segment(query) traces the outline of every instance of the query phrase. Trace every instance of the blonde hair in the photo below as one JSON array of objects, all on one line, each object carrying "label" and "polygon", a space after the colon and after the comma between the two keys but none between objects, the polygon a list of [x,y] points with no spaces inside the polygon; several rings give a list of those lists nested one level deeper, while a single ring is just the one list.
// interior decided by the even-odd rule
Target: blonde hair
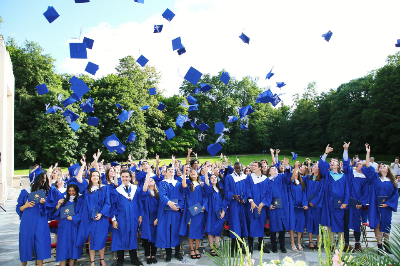
[{"label": "blonde hair", "polygon": [[[397,181],[392,171],[390,166],[386,165],[388,170],[387,176],[391,181],[393,184],[396,189],[397,187]],[[382,174],[380,170],[378,173],[380,178],[382,177]]]}]

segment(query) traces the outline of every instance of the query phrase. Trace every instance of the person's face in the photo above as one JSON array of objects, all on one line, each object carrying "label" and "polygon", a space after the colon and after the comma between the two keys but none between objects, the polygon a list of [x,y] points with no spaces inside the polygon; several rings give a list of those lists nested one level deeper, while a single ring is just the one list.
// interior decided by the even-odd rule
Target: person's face
[{"label": "person's face", "polygon": [[317,162],[313,167],[312,169],[312,173],[317,176],[319,173],[319,167]]},{"label": "person's face", "polygon": [[179,168],[179,163],[176,162],[174,166],[175,168]]},{"label": "person's face", "polygon": [[92,184],[98,184],[99,180],[99,173],[97,172],[92,172],[91,176],[91,180]]},{"label": "person's face", "polygon": [[100,167],[99,168],[100,172],[104,172],[104,167],[102,166]]},{"label": "person's face", "polygon": [[144,163],[143,161],[141,165],[143,170],[146,171],[147,171],[147,170],[149,167],[149,165],[147,161],[144,161]]},{"label": "person's face", "polygon": [[58,175],[58,170],[56,169],[54,169],[52,173],[52,175],[55,179]]},{"label": "person's face", "polygon": [[285,166],[284,165],[280,165],[279,167],[279,171],[282,172],[286,171],[285,170]]},{"label": "person's face", "polygon": [[164,164],[161,168],[161,170],[165,171],[166,170],[166,166]]},{"label": "person's face", "polygon": [[241,167],[239,165],[235,165],[234,167],[234,171],[238,174],[240,174]]},{"label": "person's face", "polygon": [[58,188],[63,188],[64,186],[64,180],[60,178],[60,179],[57,180],[58,184],[57,183]]},{"label": "person's face", "polygon": [[126,186],[127,184],[128,186],[131,180],[131,178],[129,174],[129,173],[124,172],[124,173],[121,174],[121,179],[122,183]]},{"label": "person's face", "polygon": [[270,173],[269,171],[270,175],[271,177],[272,175],[272,177],[278,174],[277,168],[274,166],[270,168]]},{"label": "person's face", "polygon": [[262,167],[262,170],[263,174],[267,174],[266,173],[268,169],[268,165],[264,164]]},{"label": "person's face", "polygon": [[109,171],[109,175],[110,179],[113,179],[115,175],[115,171],[111,168]]},{"label": "person's face", "polygon": [[363,166],[364,165],[360,162],[356,164],[355,170],[360,172]]},{"label": "person's face", "polygon": [[154,179],[152,178],[150,178],[148,185],[150,187],[154,187],[155,183]]},{"label": "person's face", "polygon": [[71,186],[68,190],[68,194],[71,196],[75,196],[76,194],[76,192],[74,188],[72,187]]},{"label": "person's face", "polygon": [[375,159],[374,158],[370,158],[370,161],[373,163]]},{"label": "person's face", "polygon": [[197,161],[196,160],[193,164],[192,168],[197,170],[199,167],[199,165]]},{"label": "person's face", "polygon": [[306,170],[306,166],[304,165],[302,165],[299,170],[301,174],[304,174]]},{"label": "person's face", "polygon": [[214,185],[218,182],[217,176],[213,174],[212,176],[211,174],[210,181],[213,186]]},{"label": "person's face", "polygon": [[174,176],[175,172],[175,170],[171,167],[167,169],[167,174],[171,176]]},{"label": "person's face", "polygon": [[248,175],[252,173],[252,172],[250,168],[246,168],[245,170],[245,174]]},{"label": "person's face", "polygon": [[125,166],[126,165],[122,166],[122,170],[126,170],[128,168]]},{"label": "person's face", "polygon": [[384,174],[387,174],[389,170],[388,171],[388,166],[384,164],[382,164],[379,169],[380,172]]},{"label": "person's face", "polygon": [[197,171],[193,169],[192,171],[191,169],[190,175],[190,179],[193,181],[197,181],[197,177],[198,177]]},{"label": "person's face", "polygon": [[219,170],[220,169],[216,168],[214,170],[214,175],[218,175],[219,174]]}]

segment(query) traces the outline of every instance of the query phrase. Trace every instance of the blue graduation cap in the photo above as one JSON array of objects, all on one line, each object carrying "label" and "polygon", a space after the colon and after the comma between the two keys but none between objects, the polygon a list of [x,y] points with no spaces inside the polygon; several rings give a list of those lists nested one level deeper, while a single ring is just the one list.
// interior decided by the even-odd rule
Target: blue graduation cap
[{"label": "blue graduation cap", "polygon": [[84,37],[83,42],[85,45],[86,43],[86,47],[87,49],[91,49],[93,48],[94,40],[86,37]]},{"label": "blue graduation cap", "polygon": [[75,133],[80,127],[80,125],[75,122],[72,122],[70,125],[70,126],[73,130]]},{"label": "blue graduation cap", "polygon": [[239,115],[241,119],[254,112],[254,110],[253,110],[251,105],[248,105],[248,106],[240,108],[239,111]]},{"label": "blue graduation cap", "polygon": [[133,111],[131,111],[123,110],[119,116],[118,115],[118,119],[119,119],[121,124],[123,124],[127,119],[128,121],[133,113]]},{"label": "blue graduation cap", "polygon": [[55,20],[60,16],[55,9],[51,6],[49,6],[47,10],[43,14],[48,21],[50,23],[51,23]]},{"label": "blue graduation cap", "polygon": [[48,113],[54,114],[58,111],[57,110],[55,106],[48,108],[45,113],[46,114],[50,114]]},{"label": "blue graduation cap", "polygon": [[95,75],[98,70],[99,70],[99,66],[98,65],[91,62],[88,62],[87,67],[86,65],[85,71],[93,75]]},{"label": "blue graduation cap", "polygon": [[123,154],[125,152],[126,148],[126,146],[121,144],[121,145],[117,147],[117,153],[119,154]]},{"label": "blue graduation cap", "polygon": [[170,21],[174,18],[175,14],[169,9],[167,8],[162,15],[166,20]]},{"label": "blue graduation cap", "polygon": [[154,25],[154,32],[152,33],[158,33],[162,32],[163,26],[164,25]]},{"label": "blue graduation cap", "polygon": [[224,126],[223,122],[219,122],[215,123],[215,134],[222,134],[224,131],[225,126]]},{"label": "blue graduation cap", "polygon": [[172,40],[172,45],[173,51],[183,48],[184,48],[181,42],[181,38],[179,37],[176,38]]},{"label": "blue graduation cap", "polygon": [[90,90],[88,86],[81,80],[74,76],[68,81],[72,84],[71,89],[78,98],[82,98],[82,96],[88,92]]},{"label": "blue graduation cap", "polygon": [[176,119],[176,125],[182,128],[184,123],[185,123],[185,122],[187,118],[187,116],[182,115],[179,113],[177,118]]},{"label": "blue graduation cap", "polygon": [[88,119],[87,124],[92,126],[97,127],[98,125],[99,119],[96,117],[88,117]]},{"label": "blue graduation cap", "polygon": [[165,131],[166,136],[168,140],[176,136],[175,135],[175,134],[172,128],[172,127],[168,129]]},{"label": "blue graduation cap", "polygon": [[400,39],[398,39],[396,45],[395,43],[395,47],[400,47]]},{"label": "blue graduation cap", "polygon": [[66,111],[62,114],[66,119],[68,123],[69,124],[70,124],[75,121],[79,118],[79,115],[78,115],[74,113],[68,109],[66,109]]},{"label": "blue graduation cap", "polygon": [[207,124],[203,123],[202,124],[198,126],[198,130],[199,129],[203,132],[209,129],[209,126]]},{"label": "blue graduation cap", "polygon": [[112,167],[114,167],[120,165],[118,162],[115,161],[110,163]]},{"label": "blue graduation cap", "polygon": [[197,100],[197,99],[190,95],[186,97],[186,98],[190,105],[191,104],[196,104]]},{"label": "blue graduation cap", "polygon": [[230,77],[228,73],[227,72],[223,72],[220,77],[220,81],[224,83],[226,85],[227,85],[230,79]]},{"label": "blue graduation cap", "polygon": [[122,144],[115,134],[112,134],[103,141],[103,143],[111,153],[115,151],[121,144],[122,146]]},{"label": "blue graduation cap", "polygon": [[273,73],[272,72],[272,68],[269,73],[267,75],[265,79],[269,79],[275,74]]},{"label": "blue graduation cap", "polygon": [[277,82],[277,87],[280,88],[286,85],[284,82]]},{"label": "blue graduation cap", "polygon": [[202,83],[201,85],[200,83],[200,88],[202,92],[206,92],[212,89],[212,87],[208,84],[206,84]]},{"label": "blue graduation cap", "polygon": [[36,88],[39,95],[42,95],[48,93],[49,91],[46,85],[47,84],[42,84],[40,85],[36,85]]},{"label": "blue graduation cap", "polygon": [[130,135],[129,135],[127,140],[126,143],[135,142],[136,138],[136,132],[132,132],[134,133],[130,133]]},{"label": "blue graduation cap", "polygon": [[282,102],[281,101],[280,97],[276,94],[275,93],[273,97],[274,99],[271,103],[274,107],[278,104],[280,103],[278,102]]},{"label": "blue graduation cap", "polygon": [[141,110],[148,110],[150,106],[146,105],[142,107],[141,106]]},{"label": "blue graduation cap", "polygon": [[177,55],[181,55],[185,53],[186,53],[186,51],[185,47],[181,47],[183,48],[178,49],[177,53],[179,54]]},{"label": "blue graduation cap", "polygon": [[160,102],[157,108],[158,110],[163,111],[166,106],[167,105],[165,105],[161,102]]},{"label": "blue graduation cap", "polygon": [[77,101],[75,98],[70,97],[68,98],[61,103],[65,106],[63,107],[66,107],[71,104]]},{"label": "blue graduation cap", "polygon": [[90,2],[90,0],[75,0],[75,3],[86,3]]},{"label": "blue graduation cap", "polygon": [[72,178],[78,175],[79,172],[81,168],[82,167],[78,164],[80,163],[77,163],[73,165],[69,167],[68,166],[68,170],[70,178]]},{"label": "blue graduation cap", "polygon": [[328,32],[322,35],[323,38],[324,36],[324,39],[328,42],[329,42],[333,33],[329,30]]},{"label": "blue graduation cap", "polygon": [[194,128],[198,127],[198,126],[195,122],[191,121],[191,125],[193,129]]},{"label": "blue graduation cap", "polygon": [[146,65],[149,60],[145,57],[142,55],[137,59],[137,60],[136,62],[143,67]]},{"label": "blue graduation cap", "polygon": [[222,146],[218,143],[212,143],[214,144],[210,144],[207,148],[208,153],[213,157],[221,150],[222,150]]},{"label": "blue graduation cap", "polygon": [[94,101],[90,96],[85,102],[80,105],[81,108],[84,112],[89,113],[93,112],[95,109],[94,110],[93,105]]},{"label": "blue graduation cap", "polygon": [[117,103],[114,105],[120,109],[123,109],[122,106],[118,103]]},{"label": "blue graduation cap", "polygon": [[77,101],[81,101],[82,100],[82,96],[78,96],[76,93],[72,93],[71,97]]},{"label": "blue graduation cap", "polygon": [[149,93],[150,95],[154,95],[157,94],[156,88],[154,87],[149,89]]},{"label": "blue graduation cap", "polygon": [[133,0],[138,3],[144,4],[144,0]]},{"label": "blue graduation cap", "polygon": [[292,156],[292,161],[296,160],[296,159],[298,155],[299,154],[294,153],[296,152],[291,152],[291,153],[293,157]]},{"label": "blue graduation cap", "polygon": [[243,130],[247,130],[248,128],[248,124],[243,124],[241,121],[241,129]]},{"label": "blue graduation cap", "polygon": [[239,119],[235,116],[228,116],[228,123],[231,123],[236,121]]},{"label": "blue graduation cap", "polygon": [[43,173],[43,172],[40,166],[39,167],[32,171],[29,175],[29,179],[31,184],[35,181],[35,179],[39,174]]},{"label": "blue graduation cap", "polygon": [[265,91],[264,92],[259,94],[256,100],[256,103],[266,103],[271,102],[275,99],[273,99],[273,95],[270,89],[269,89]]},{"label": "blue graduation cap", "polygon": [[193,92],[194,95],[195,93],[195,95],[199,93],[200,91],[200,89],[199,88],[195,88]]},{"label": "blue graduation cap", "polygon": [[198,104],[193,104],[195,105],[189,105],[189,107],[188,112],[195,111],[199,110],[198,109]]},{"label": "blue graduation cap", "polygon": [[239,37],[243,42],[249,44],[250,38],[245,35],[243,32]]},{"label": "blue graduation cap", "polygon": [[202,73],[195,69],[196,68],[191,67],[190,68],[186,74],[184,78],[185,79],[191,83],[195,86],[196,86],[200,79],[202,75]]},{"label": "blue graduation cap", "polygon": [[81,59],[87,59],[87,55],[86,44],[84,43],[71,43],[69,44],[70,48],[70,58]]}]

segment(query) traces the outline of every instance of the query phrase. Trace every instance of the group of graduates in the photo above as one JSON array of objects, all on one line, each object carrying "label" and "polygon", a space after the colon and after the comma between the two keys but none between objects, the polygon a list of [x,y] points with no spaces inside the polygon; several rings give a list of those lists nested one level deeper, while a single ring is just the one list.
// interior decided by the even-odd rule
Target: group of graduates
[{"label": "group of graduates", "polygon": [[[148,264],[157,263],[156,256],[157,248],[166,249],[166,262],[171,261],[173,248],[177,260],[183,259],[180,249],[182,236],[188,236],[191,259],[200,259],[199,245],[206,232],[210,246],[210,255],[217,256],[215,249],[219,244],[224,224],[228,222],[233,252],[238,246],[237,237],[247,237],[250,253],[252,253],[254,236],[258,238],[258,249],[261,249],[265,225],[269,225],[272,252],[278,252],[278,240],[281,252],[287,252],[285,246],[285,232],[290,231],[292,251],[302,251],[301,237],[305,230],[309,235],[309,246],[311,250],[317,249],[319,238],[319,225],[327,226],[330,234],[336,233],[345,240],[345,250],[354,250],[349,244],[349,228],[355,233],[355,249],[361,251],[360,239],[362,222],[369,222],[369,226],[375,230],[379,248],[383,250],[382,237],[389,240],[392,212],[397,210],[398,201],[397,184],[389,166],[383,164],[376,169],[370,165],[370,146],[366,144],[366,160],[353,166],[348,155],[349,143],[344,143],[343,165],[336,159],[327,160],[328,154],[333,151],[329,144],[318,162],[295,163],[293,168],[289,163],[289,159],[278,160],[279,150],[271,150],[272,162],[269,166],[267,159],[255,161],[245,168],[238,160],[232,167],[221,153],[220,163],[206,162],[200,166],[198,160],[189,158],[193,150],[189,149],[186,164],[182,164],[172,156],[173,162],[169,165],[160,166],[158,155],[155,166],[150,166],[147,159],[135,164],[129,155],[129,165],[110,164],[104,165],[99,162],[100,150],[94,156],[89,168],[83,155],[80,164],[69,166],[68,177],[63,176],[59,167],[50,167],[48,175],[39,167],[30,174],[32,181],[30,187],[21,191],[16,209],[21,219],[19,240],[20,260],[24,266],[31,260],[37,260],[39,266],[43,264],[43,260],[51,257],[51,240],[48,220],[58,220],[56,259],[63,266],[69,259],[69,265],[73,265],[75,260],[80,259],[83,247],[88,241],[90,264],[94,265],[95,250],[99,251],[101,265],[105,266],[104,249],[111,232],[111,250],[117,253],[117,266],[124,263],[124,251],[128,249],[132,265],[143,265],[137,255],[139,231]],[[312,235],[317,235],[317,244],[313,244]],[[297,245],[294,239],[294,232],[297,232]],[[386,251],[390,253],[390,248],[386,242]],[[264,253],[271,252],[263,246]]]}]

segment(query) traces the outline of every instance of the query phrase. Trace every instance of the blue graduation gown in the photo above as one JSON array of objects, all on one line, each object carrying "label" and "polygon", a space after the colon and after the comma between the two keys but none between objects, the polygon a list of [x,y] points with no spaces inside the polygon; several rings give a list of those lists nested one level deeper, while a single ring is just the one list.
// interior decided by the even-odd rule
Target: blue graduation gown
[{"label": "blue graduation gown", "polygon": [[289,220],[289,229],[294,231],[303,233],[304,232],[306,220],[305,219],[305,214],[308,210],[307,211],[301,208],[294,207],[296,206],[308,206],[309,208],[305,190],[303,191],[301,184],[295,185],[294,179],[289,186],[289,205],[290,209]]},{"label": "blue graduation gown", "polygon": [[[226,219],[227,207],[227,203],[225,199],[221,197],[221,191],[216,192],[212,186],[205,185],[206,192],[208,199],[208,204],[206,216],[206,228],[205,232],[209,235],[216,236],[221,236],[222,231],[224,222]],[[220,214],[219,212],[221,208],[225,211],[225,215],[223,219],[220,219]]]},{"label": "blue graduation gown", "polygon": [[83,203],[83,197],[81,196],[77,198],[77,203],[68,201],[64,206],[74,205],[75,215],[72,216],[72,222],[67,219],[59,219],[61,206],[54,215],[58,216],[59,221],[58,230],[57,246],[56,253],[56,262],[64,261],[68,259],[72,259],[76,260],[81,258],[82,248],[78,248],[75,244],[76,242],[76,238],[81,219],[81,214]]},{"label": "blue graduation gown", "polygon": [[[392,216],[392,211],[396,212],[398,207],[398,201],[399,199],[398,190],[391,181],[381,181],[378,173],[376,173],[374,167],[369,167],[368,170],[374,173],[367,176],[371,182],[371,191],[369,201],[369,224],[370,228],[375,229],[380,223],[380,231],[384,233],[390,233]],[[383,208],[378,206],[378,196],[390,196],[386,202],[388,207]]]},{"label": "blue graduation gown", "polygon": [[21,213],[20,208],[24,205],[28,199],[28,195],[32,192],[30,187],[21,191],[17,201],[16,210],[21,220],[20,224],[19,243],[20,261],[24,262],[36,259],[37,260],[43,260],[51,257],[51,243],[50,232],[48,224],[48,218],[57,204],[52,197],[56,195],[50,191],[46,194],[46,202],[43,204],[35,204],[35,207],[27,208]]},{"label": "blue graduation gown", "polygon": [[[362,170],[363,177],[355,177],[353,168],[351,165],[349,157],[348,159],[343,161],[343,167],[348,181],[350,197],[358,200],[362,201],[362,205],[365,206],[369,203],[369,180],[366,176],[372,174],[374,177],[374,172],[368,171],[366,167],[363,167]],[[349,206],[349,228],[355,231],[359,232],[361,231],[362,213],[362,209],[357,209]]]},{"label": "blue graduation gown", "polygon": [[[90,250],[100,250],[104,248],[107,240],[109,224],[110,208],[110,200],[109,187],[103,185],[101,188],[96,190],[91,193],[89,193],[87,189],[83,190],[84,201],[82,210],[81,215],[81,225],[79,226],[76,245],[79,247],[82,247],[88,239],[90,234]],[[102,217],[97,221],[91,218],[93,210],[96,205],[100,210]]]},{"label": "blue graduation gown", "polygon": [[269,209],[269,219],[270,231],[273,232],[288,230],[289,228],[290,210],[289,206],[288,193],[288,184],[290,183],[291,175],[290,170],[286,170],[285,173],[278,174],[274,179],[270,178],[270,188],[272,201],[275,198],[281,198],[282,204],[282,208]]},{"label": "blue graduation gown", "polygon": [[[183,209],[184,205],[182,186],[182,183],[175,180],[171,180],[165,179],[160,182],[159,190],[160,200],[158,210],[158,220],[156,241],[155,246],[159,248],[171,248],[180,245],[181,241],[181,237],[179,234],[179,229],[181,218],[181,210]],[[166,205],[170,199],[178,199],[178,205],[181,209],[177,211],[169,210],[165,210]]]},{"label": "blue graduation gown", "polygon": [[[237,200],[233,199],[233,195],[239,195],[239,198],[247,201],[247,198],[245,196],[246,186],[246,182],[247,176],[243,173],[239,176],[235,172],[230,175],[227,175],[225,185],[225,198],[227,202],[228,206],[228,216],[229,230],[234,232],[240,237],[248,236],[248,231],[246,213],[246,209],[247,205],[239,203]],[[236,236],[230,232],[230,238],[236,238]]]},{"label": "blue graduation gown", "polygon": [[309,198],[313,197],[311,201],[314,207],[312,207],[307,203],[308,208],[309,208],[306,212],[305,220],[306,222],[305,227],[306,225],[306,232],[314,234],[319,235],[319,226],[321,223],[322,209],[323,203],[324,189],[323,191],[324,185],[324,178],[320,181],[316,181],[312,179],[310,179],[310,175],[306,175],[308,176],[303,177],[303,181],[306,185],[306,199],[309,204],[308,199]]},{"label": "blue graduation gown", "polygon": [[158,210],[159,204],[159,199],[158,199],[154,196],[152,197],[149,190],[148,189],[145,193],[142,189],[141,192],[141,197],[143,212],[143,217],[141,229],[141,238],[143,239],[147,239],[150,243],[155,243],[156,239],[157,230],[157,226],[154,226],[153,220],[150,220],[151,217],[157,217]]},{"label": "blue graduation gown", "polygon": [[252,198],[254,202],[257,206],[262,202],[266,206],[261,210],[261,217],[255,218],[255,212],[259,212],[255,208],[252,213],[251,208],[251,203],[246,203],[247,207],[246,209],[248,220],[248,236],[253,237],[264,237],[264,230],[265,222],[267,218],[267,214],[266,210],[271,204],[271,195],[269,187],[270,183],[268,177],[262,174],[258,177],[253,173],[248,175],[246,179],[246,198]]},{"label": "blue graduation gown", "polygon": [[[203,239],[204,235],[205,223],[205,213],[208,209],[208,202],[204,187],[207,184],[199,184],[195,187],[193,193],[190,189],[190,185],[183,189],[185,197],[185,206],[184,206],[182,218],[180,226],[179,233],[182,236],[188,236],[189,239]],[[196,203],[200,203],[201,206],[205,208],[205,211],[201,212],[193,217],[189,209],[190,207],[196,204]],[[189,230],[187,225],[190,222]]]},{"label": "blue graduation gown", "polygon": [[333,177],[333,172],[329,171],[330,166],[327,162],[320,159],[319,162],[319,167],[320,173],[325,177],[324,189],[325,193],[324,198],[324,207],[322,211],[322,215],[321,224],[330,227],[332,232],[344,232],[344,219],[345,209],[334,208],[334,198],[344,198],[342,204],[348,204],[349,200],[349,188],[346,175],[344,173],[341,178],[335,181]]},{"label": "blue graduation gown", "polygon": [[111,216],[116,218],[118,225],[118,229],[113,228],[111,248],[112,251],[127,250],[137,249],[137,235],[139,224],[138,220],[141,215],[142,217],[142,204],[140,197],[141,189],[136,185],[129,184],[131,199],[130,200],[123,184],[111,192]]}]

